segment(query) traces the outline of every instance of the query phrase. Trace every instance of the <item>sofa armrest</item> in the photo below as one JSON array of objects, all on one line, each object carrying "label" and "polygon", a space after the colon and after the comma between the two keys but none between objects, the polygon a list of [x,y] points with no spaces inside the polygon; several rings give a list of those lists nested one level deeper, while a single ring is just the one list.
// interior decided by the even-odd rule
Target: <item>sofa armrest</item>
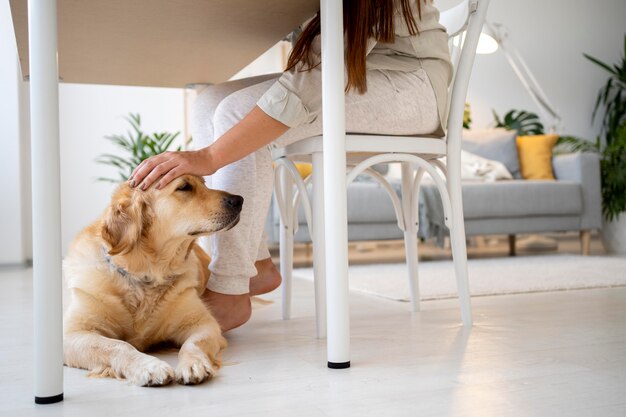
[{"label": "sofa armrest", "polygon": [[600,160],[599,155],[592,153],[571,153],[553,157],[553,168],[556,179],[576,182],[581,184],[583,204],[583,213],[581,219],[581,230],[600,229],[602,225],[601,189],[600,170]]}]

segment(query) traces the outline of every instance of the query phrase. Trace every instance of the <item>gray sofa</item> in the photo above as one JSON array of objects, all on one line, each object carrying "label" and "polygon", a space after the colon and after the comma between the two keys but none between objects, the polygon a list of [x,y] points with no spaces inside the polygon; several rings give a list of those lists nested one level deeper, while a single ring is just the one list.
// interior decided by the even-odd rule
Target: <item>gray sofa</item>
[{"label": "gray sofa", "polygon": [[[502,234],[509,235],[514,254],[514,235],[519,234],[550,232],[580,231],[583,253],[588,253],[589,232],[602,226],[599,159],[597,155],[588,153],[556,155],[553,159],[553,170],[557,180],[526,180],[520,179],[491,182],[464,182],[463,187],[463,203],[467,236]],[[384,189],[374,181],[360,181],[348,187],[348,235],[350,241],[402,239],[404,235],[397,225],[393,207]],[[421,187],[420,202],[420,238],[441,238],[447,233],[443,220],[441,202],[434,185],[425,184]],[[273,202],[269,213],[266,230],[270,243],[278,243],[279,233],[279,215],[277,205]],[[299,228],[295,236],[295,242],[306,242],[310,241],[303,210],[299,209]],[[399,192],[399,183],[396,188]]]}]

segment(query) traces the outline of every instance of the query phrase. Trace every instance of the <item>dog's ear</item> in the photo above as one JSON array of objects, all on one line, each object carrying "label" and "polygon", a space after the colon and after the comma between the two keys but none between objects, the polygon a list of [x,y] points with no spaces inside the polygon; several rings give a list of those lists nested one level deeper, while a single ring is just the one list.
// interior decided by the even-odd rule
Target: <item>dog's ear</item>
[{"label": "dog's ear", "polygon": [[142,236],[146,234],[151,224],[151,216],[148,210],[148,203],[143,192],[132,189],[124,183],[113,196],[111,204],[104,215],[101,236],[110,246],[109,254],[114,255],[128,253],[138,244]]}]

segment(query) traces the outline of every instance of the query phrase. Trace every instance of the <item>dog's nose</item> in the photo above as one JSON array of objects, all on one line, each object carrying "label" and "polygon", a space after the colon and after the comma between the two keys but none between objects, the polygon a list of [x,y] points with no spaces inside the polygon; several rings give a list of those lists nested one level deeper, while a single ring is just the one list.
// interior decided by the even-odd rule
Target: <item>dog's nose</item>
[{"label": "dog's nose", "polygon": [[238,211],[241,211],[244,199],[241,196],[237,195],[231,195],[229,196],[224,198],[223,201],[224,204],[227,208]]}]

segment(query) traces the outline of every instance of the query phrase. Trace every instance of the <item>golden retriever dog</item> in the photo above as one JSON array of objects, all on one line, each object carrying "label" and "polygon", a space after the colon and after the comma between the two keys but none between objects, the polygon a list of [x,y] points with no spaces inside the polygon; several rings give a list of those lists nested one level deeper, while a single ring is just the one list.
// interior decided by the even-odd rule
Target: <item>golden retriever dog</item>
[{"label": "golden retriever dog", "polygon": [[[220,352],[227,346],[219,325],[200,297],[209,278],[208,257],[195,243],[197,237],[233,227],[238,221],[243,202],[242,197],[207,188],[200,177],[182,176],[158,191],[154,186],[145,191],[122,184],[114,192],[110,205],[101,218],[82,231],[73,242],[64,263],[64,276],[72,297],[64,317],[64,361],[66,365],[89,370],[91,375],[116,377],[141,386],[165,385],[174,380],[182,384],[198,384],[214,376],[220,367]],[[167,363],[143,352],[151,346],[166,342],[179,346],[178,364],[175,370]]]}]

